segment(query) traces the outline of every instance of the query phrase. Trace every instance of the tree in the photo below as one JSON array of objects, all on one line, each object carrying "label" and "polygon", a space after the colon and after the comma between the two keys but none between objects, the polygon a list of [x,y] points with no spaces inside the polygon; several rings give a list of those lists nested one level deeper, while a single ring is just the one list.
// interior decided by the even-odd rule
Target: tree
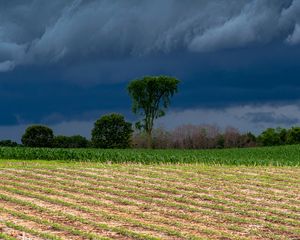
[{"label": "tree", "polygon": [[45,126],[39,125],[34,125],[27,128],[23,136],[22,137],[22,142],[24,146],[29,147],[52,147],[53,139],[53,130]]},{"label": "tree", "polygon": [[73,135],[75,136],[70,136],[69,139],[69,147],[72,148],[86,148],[88,146],[88,142],[89,142],[86,138],[80,135]]},{"label": "tree", "polygon": [[58,148],[69,148],[69,137],[60,135],[59,136],[55,136],[53,140],[53,147]]},{"label": "tree", "polygon": [[239,146],[237,147],[255,147],[257,144],[257,140],[255,135],[250,132],[243,134],[240,136],[239,142]]},{"label": "tree", "polygon": [[129,83],[128,87],[128,91],[133,103],[132,109],[133,113],[143,116],[143,119],[136,124],[137,129],[142,129],[146,132],[148,141],[148,148],[150,148],[152,144],[152,133],[154,122],[154,120],[165,115],[165,111],[170,104],[170,100],[173,95],[178,91],[179,80],[175,78],[166,76],[147,76],[140,79],[134,80]]},{"label": "tree", "polygon": [[263,146],[272,146],[281,145],[282,143],[280,136],[281,129],[267,128],[269,129],[267,129],[259,135],[258,140]]},{"label": "tree", "polygon": [[299,144],[300,142],[300,127],[293,127],[287,131],[287,143],[290,144]]},{"label": "tree", "polygon": [[105,115],[95,122],[94,127],[92,131],[92,143],[94,147],[103,148],[126,148],[130,147],[130,141],[132,133],[132,124],[125,121],[124,116],[117,114],[112,114],[108,115]]},{"label": "tree", "polygon": [[53,147],[60,148],[86,148],[88,145],[88,140],[84,137],[79,135],[69,136],[64,136],[58,135],[60,136],[55,136],[53,142]]}]

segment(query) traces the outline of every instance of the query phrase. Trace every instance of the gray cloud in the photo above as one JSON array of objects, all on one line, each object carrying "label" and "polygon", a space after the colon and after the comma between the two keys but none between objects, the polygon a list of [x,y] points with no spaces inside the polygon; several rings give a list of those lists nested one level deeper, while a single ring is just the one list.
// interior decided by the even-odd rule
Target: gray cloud
[{"label": "gray cloud", "polygon": [[157,124],[169,128],[173,128],[182,124],[215,124],[224,129],[229,126],[232,126],[244,132],[251,131],[258,134],[263,130],[270,127],[289,127],[300,124],[300,109],[297,104],[277,105],[263,104],[265,105],[248,105],[229,107],[222,109],[192,109],[173,111],[169,113],[163,118],[159,120]]},{"label": "gray cloud", "polygon": [[289,44],[294,45],[299,43],[300,41],[300,25],[296,24],[295,28],[292,34],[287,37],[287,39],[286,39]]},{"label": "gray cloud", "polygon": [[254,123],[260,122],[261,123],[280,124],[291,125],[296,124],[300,122],[300,119],[296,117],[291,117],[281,113],[279,114],[278,114],[275,112],[252,112],[247,114],[246,114],[244,118]]},{"label": "gray cloud", "polygon": [[9,71],[13,69],[14,69],[15,65],[13,61],[6,60],[8,61],[4,61],[0,63],[0,72],[4,72]]},{"label": "gray cloud", "polygon": [[43,1],[27,0],[29,1],[12,1],[0,4],[0,71],[8,71],[21,64],[49,64],[60,61],[76,61],[87,58],[94,57],[98,59],[133,55],[137,56],[160,52],[166,53],[178,50],[197,52],[216,51],[222,49],[243,47],[254,44],[264,44],[278,39],[288,44],[295,45],[300,43],[300,0],[209,0],[184,2],[179,0],[151,1],[129,0],[120,1],[102,0],[91,0],[85,1],[75,0],[59,1],[61,0]]}]

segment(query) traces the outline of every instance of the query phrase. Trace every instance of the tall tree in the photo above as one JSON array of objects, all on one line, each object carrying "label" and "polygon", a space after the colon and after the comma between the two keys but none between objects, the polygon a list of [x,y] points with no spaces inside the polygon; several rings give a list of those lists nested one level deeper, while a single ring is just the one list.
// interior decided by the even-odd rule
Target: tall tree
[{"label": "tall tree", "polygon": [[132,108],[134,114],[140,115],[144,118],[136,124],[137,129],[142,129],[147,133],[148,145],[149,149],[152,145],[152,133],[154,122],[154,120],[165,115],[166,110],[170,104],[170,100],[173,95],[178,92],[178,85],[180,81],[174,77],[164,76],[147,76],[142,78],[131,81],[128,87],[128,91],[133,103]]}]

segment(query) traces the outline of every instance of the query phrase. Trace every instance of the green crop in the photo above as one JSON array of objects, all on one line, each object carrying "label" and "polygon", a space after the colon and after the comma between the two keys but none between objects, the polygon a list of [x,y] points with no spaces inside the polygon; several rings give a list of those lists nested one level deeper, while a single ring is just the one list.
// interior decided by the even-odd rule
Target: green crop
[{"label": "green crop", "polygon": [[17,148],[10,148],[6,147],[0,148],[0,159],[34,160],[51,160],[95,162],[108,163],[140,163],[144,164],[163,163],[201,163],[217,165],[235,165],[258,166],[300,166],[300,145],[293,145],[291,146],[268,147],[262,148],[226,149],[218,150],[219,149],[209,150],[147,150],[127,149],[123,150],[101,149],[66,149],[44,148],[25,148],[21,147]]}]

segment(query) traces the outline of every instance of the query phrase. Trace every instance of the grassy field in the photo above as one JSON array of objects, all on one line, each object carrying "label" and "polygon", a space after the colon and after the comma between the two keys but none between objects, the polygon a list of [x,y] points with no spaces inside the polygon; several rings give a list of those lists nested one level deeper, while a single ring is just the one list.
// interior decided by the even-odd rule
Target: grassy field
[{"label": "grassy field", "polygon": [[107,164],[82,162],[64,163],[53,161],[20,161],[0,160],[0,239],[190,239],[300,239],[300,167],[244,166],[224,166],[201,164],[162,164],[158,165],[126,164]]},{"label": "grassy field", "polygon": [[294,145],[292,146],[285,146],[273,147],[257,148],[210,150],[139,150],[135,149],[117,150],[91,149],[45,149],[23,148],[0,148],[0,159],[10,159],[33,160],[41,159],[44,160],[59,160],[84,161],[109,163],[141,163],[145,164],[164,163],[197,163],[229,165],[241,165],[254,166],[258,165],[263,166],[300,166],[300,145]]}]

